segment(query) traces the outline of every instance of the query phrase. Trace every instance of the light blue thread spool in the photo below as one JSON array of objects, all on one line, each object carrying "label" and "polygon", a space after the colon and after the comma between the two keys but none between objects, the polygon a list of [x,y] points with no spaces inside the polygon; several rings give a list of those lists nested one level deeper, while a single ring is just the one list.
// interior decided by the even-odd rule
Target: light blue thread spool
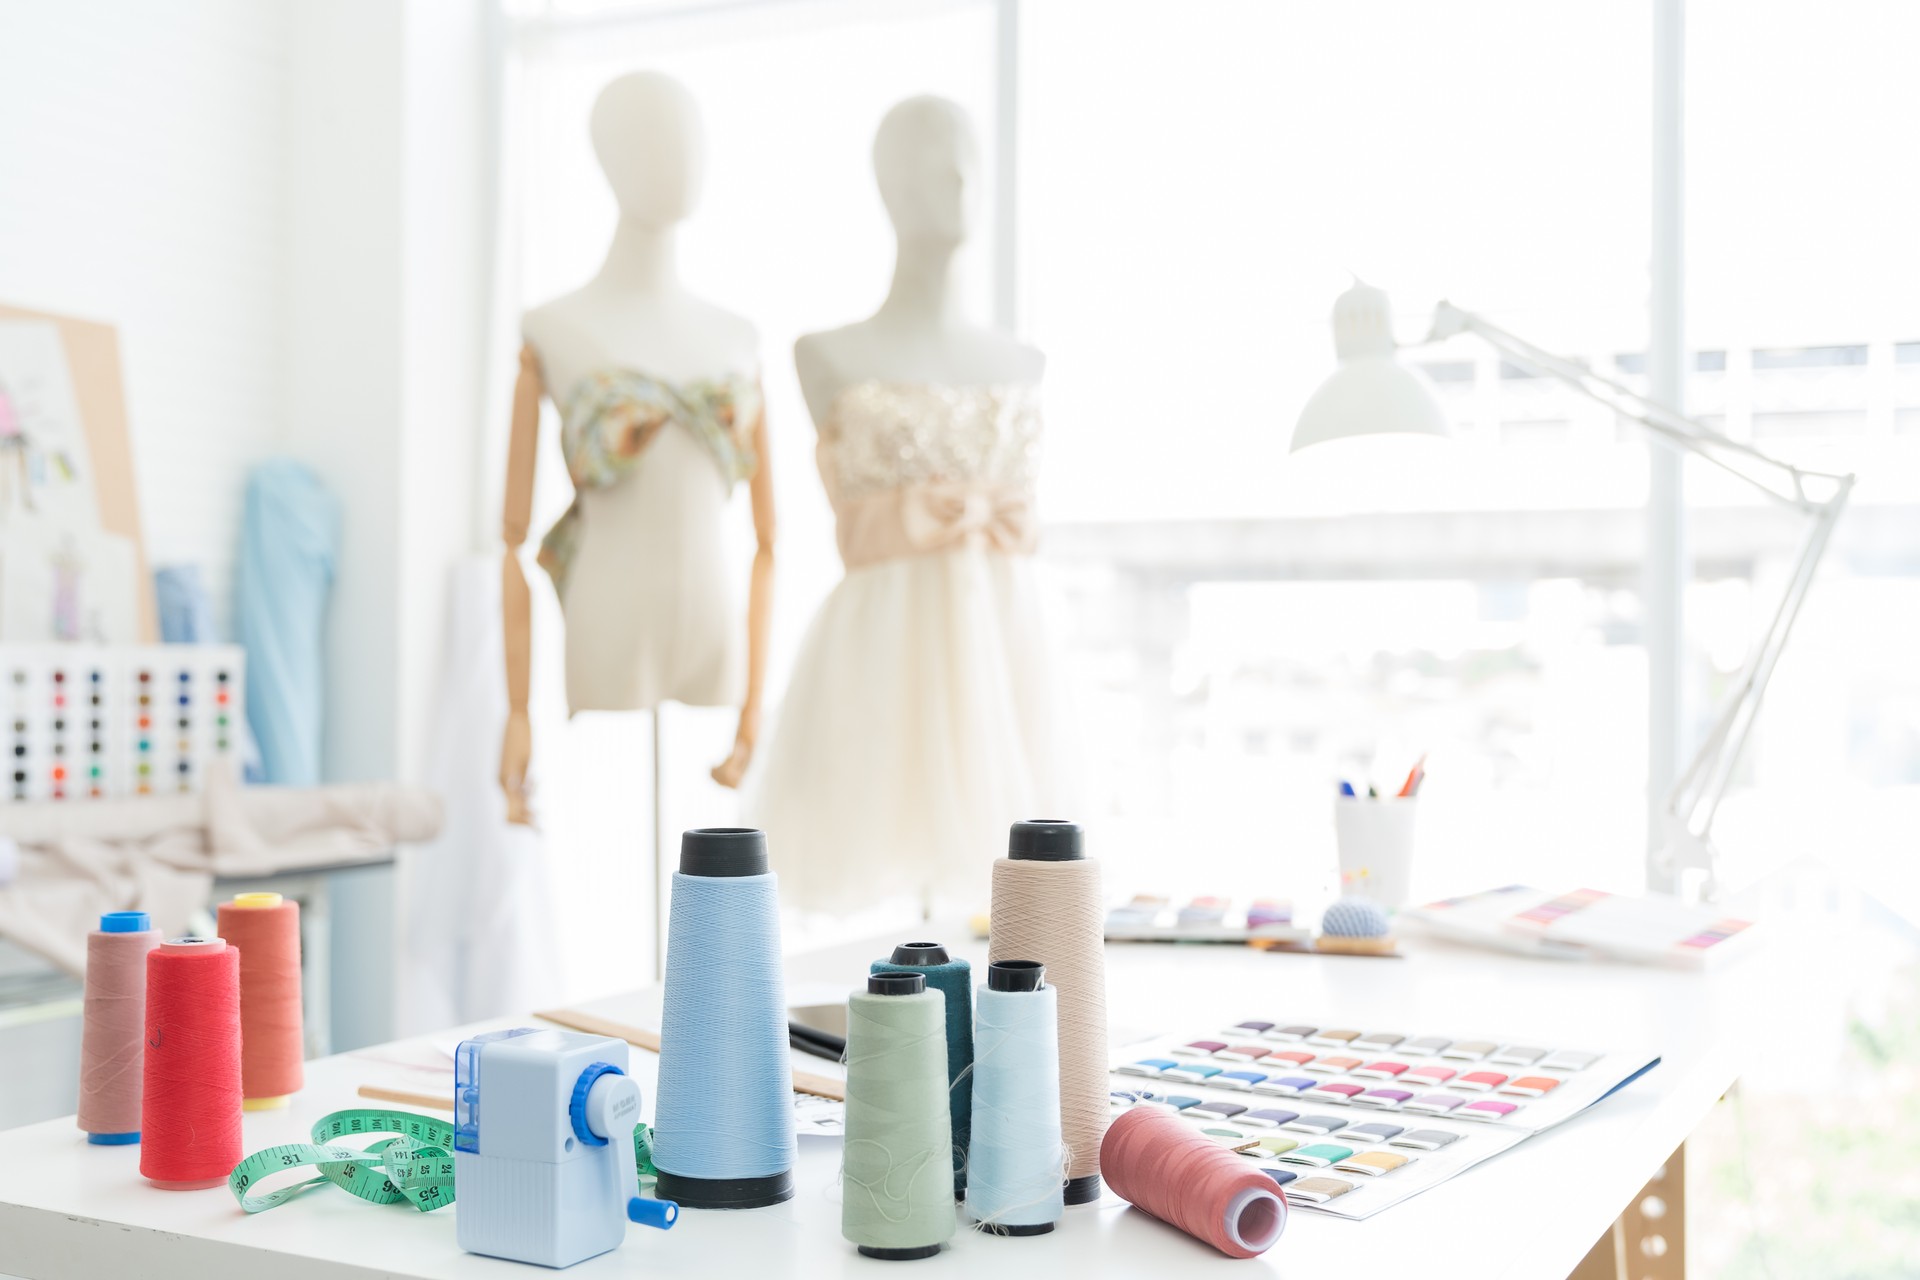
[{"label": "light blue thread spool", "polygon": [[769,871],[764,833],[752,829],[720,828],[684,832],[679,870],[673,875],[664,991],[654,1157],[659,1176],[655,1194],[690,1208],[752,1208],[786,1201],[793,1193],[791,1171],[795,1156],[790,1065],[775,876]]},{"label": "light blue thread spool", "polygon": [[1055,990],[1044,984],[1044,967],[1037,962],[1012,960],[990,963],[987,984],[979,989],[975,1037],[974,1094],[967,1212],[989,1230],[1006,1235],[1034,1235],[1051,1231],[1063,1214],[1066,1156],[1061,1131],[1058,1067],[1057,1001]]}]

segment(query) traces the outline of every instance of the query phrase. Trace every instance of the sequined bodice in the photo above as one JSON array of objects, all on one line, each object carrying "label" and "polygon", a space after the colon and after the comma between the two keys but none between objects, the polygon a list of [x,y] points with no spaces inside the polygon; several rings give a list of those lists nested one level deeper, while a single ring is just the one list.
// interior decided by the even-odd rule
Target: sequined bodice
[{"label": "sequined bodice", "polygon": [[820,463],[835,501],[851,500],[911,484],[937,482],[1031,486],[1036,476],[1041,432],[1037,387],[1032,384],[958,387],[866,381],[842,390],[822,432]]},{"label": "sequined bodice", "polygon": [[816,459],[835,514],[839,547],[848,569],[901,557],[971,547],[1012,554],[1031,552],[1035,533],[1032,493],[1038,467],[1041,431],[1037,386],[1027,384],[965,387],[868,381],[851,385],[837,396],[821,430]]}]

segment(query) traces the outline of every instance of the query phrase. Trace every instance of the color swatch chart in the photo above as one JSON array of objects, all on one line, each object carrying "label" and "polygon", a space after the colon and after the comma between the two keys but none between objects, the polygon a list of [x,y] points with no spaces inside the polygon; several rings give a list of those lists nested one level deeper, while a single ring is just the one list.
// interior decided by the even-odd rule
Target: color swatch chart
[{"label": "color swatch chart", "polygon": [[1657,1054],[1601,1051],[1512,1040],[1364,1030],[1359,1026],[1249,1019],[1204,1035],[1156,1039],[1130,1048],[1112,1065],[1114,1107],[1153,1106],[1177,1113],[1258,1163],[1286,1190],[1290,1204],[1353,1219],[1366,1218],[1581,1112],[1659,1063]]},{"label": "color swatch chart", "polygon": [[80,801],[199,792],[210,768],[236,766],[244,714],[244,654],[235,646],[96,646],[76,645],[0,646],[0,689],[8,778],[0,793],[0,804],[22,801]]}]

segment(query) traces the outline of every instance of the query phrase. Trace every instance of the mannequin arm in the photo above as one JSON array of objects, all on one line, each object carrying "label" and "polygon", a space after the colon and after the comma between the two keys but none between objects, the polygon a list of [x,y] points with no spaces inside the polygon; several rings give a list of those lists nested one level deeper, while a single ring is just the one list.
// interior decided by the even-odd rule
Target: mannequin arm
[{"label": "mannequin arm", "polygon": [[527,537],[532,507],[536,466],[542,379],[537,357],[531,346],[522,346],[514,394],[503,506],[502,615],[508,714],[501,750],[499,780],[507,801],[507,819],[512,823],[531,825],[532,817],[527,801],[525,783],[531,755],[531,732],[528,714],[531,655],[531,600],[519,553]]},{"label": "mannequin arm", "polygon": [[753,430],[753,448],[759,463],[749,485],[757,547],[751,569],[748,608],[748,676],[747,689],[731,754],[710,772],[716,782],[730,788],[738,786],[751,760],[759,732],[772,618],[774,579],[775,503],[764,408]]}]

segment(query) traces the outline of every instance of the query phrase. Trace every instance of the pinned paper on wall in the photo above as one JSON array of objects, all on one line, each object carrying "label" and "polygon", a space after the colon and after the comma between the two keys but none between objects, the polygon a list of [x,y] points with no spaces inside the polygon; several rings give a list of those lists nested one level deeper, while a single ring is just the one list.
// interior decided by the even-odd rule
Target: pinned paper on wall
[{"label": "pinned paper on wall", "polygon": [[22,643],[80,640],[107,643],[151,642],[157,638],[151,586],[146,578],[132,456],[128,441],[117,336],[110,325],[0,305],[0,640]]},{"label": "pinned paper on wall", "polygon": [[88,443],[63,345],[56,325],[45,320],[0,320],[0,503],[17,502],[60,524],[82,528],[97,527],[99,516]]},{"label": "pinned paper on wall", "polygon": [[0,509],[0,638],[10,643],[82,642],[126,645],[138,639],[137,553],[131,541],[95,527],[74,527],[16,509],[10,513]]},{"label": "pinned paper on wall", "polygon": [[12,642],[83,641],[127,644],[137,639],[137,555],[131,542],[101,529],[88,442],[58,328],[46,320],[0,320],[0,531],[0,636]]}]

